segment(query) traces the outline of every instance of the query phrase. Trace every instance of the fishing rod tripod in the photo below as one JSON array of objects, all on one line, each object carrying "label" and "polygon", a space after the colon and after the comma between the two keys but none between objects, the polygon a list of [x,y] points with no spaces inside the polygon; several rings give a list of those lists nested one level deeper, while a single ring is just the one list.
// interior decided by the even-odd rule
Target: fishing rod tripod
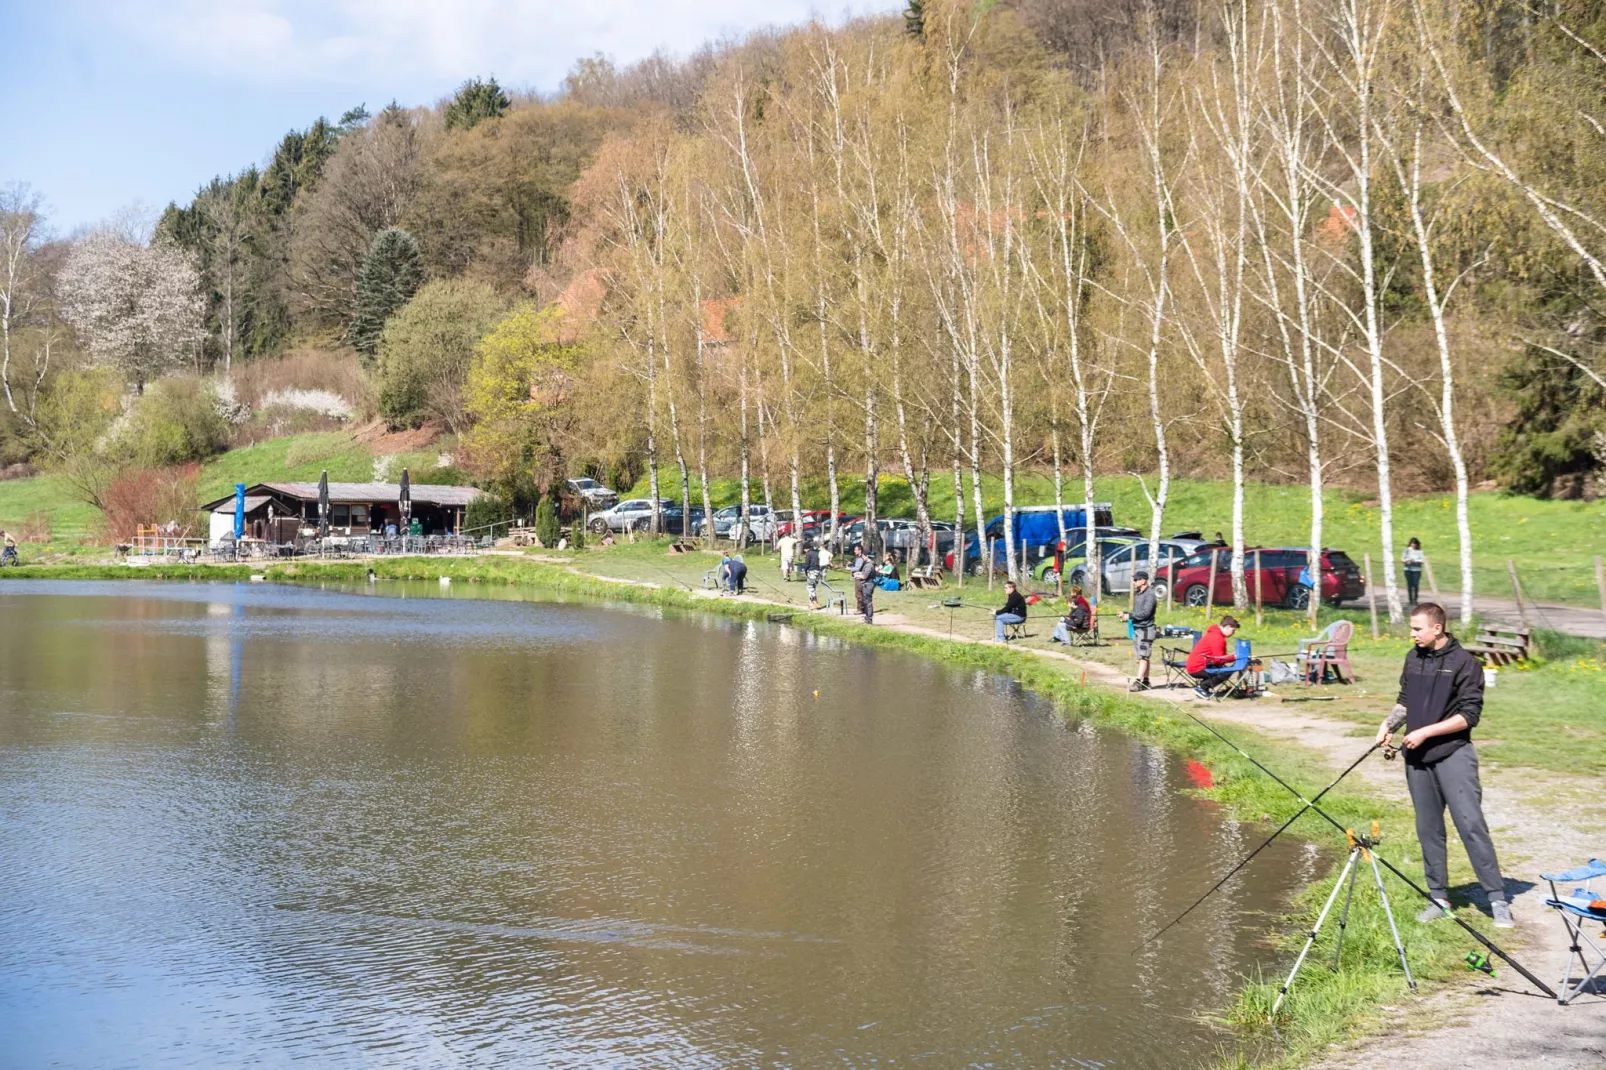
[{"label": "fishing rod tripod", "polygon": [[1350,848],[1347,860],[1332,890],[1287,978],[1284,982],[1268,1017],[1268,1022],[1274,1019],[1292,984],[1312,949],[1341,889],[1345,890],[1344,903],[1338,920],[1338,932],[1332,964],[1333,971],[1338,968],[1356,880],[1361,868],[1357,863],[1363,859],[1371,865],[1381,901],[1408,986],[1415,991],[1415,984],[1374,851],[1381,839],[1379,822],[1373,821],[1370,835],[1358,834],[1352,829],[1345,830]]}]

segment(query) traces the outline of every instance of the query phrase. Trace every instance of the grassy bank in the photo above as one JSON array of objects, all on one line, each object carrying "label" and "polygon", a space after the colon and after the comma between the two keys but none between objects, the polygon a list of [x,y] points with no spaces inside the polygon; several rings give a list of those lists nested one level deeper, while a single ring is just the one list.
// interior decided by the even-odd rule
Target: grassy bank
[{"label": "grassy bank", "polygon": [[[743,600],[708,598],[693,592],[710,560],[703,555],[669,556],[661,545],[636,545],[566,555],[588,574],[576,574],[563,565],[519,558],[401,558],[371,562],[297,563],[254,570],[248,566],[148,568],[81,566],[5,570],[5,578],[243,580],[255,571],[274,581],[362,585],[371,566],[380,578],[426,580],[448,577],[458,584],[528,585],[547,592],[601,601],[636,603],[757,620],[778,611],[775,605]],[[1138,739],[1191,756],[1209,768],[1214,787],[1201,790],[1246,820],[1279,823],[1294,814],[1300,804],[1226,745],[1171,706],[1090,684],[1075,663],[1035,656],[1027,650],[863,627],[850,617],[798,611],[790,623],[848,641],[915,654],[968,669],[1006,675],[1055,702],[1064,715],[1118,728]],[[1280,979],[1248,979],[1235,1004],[1223,1010],[1223,1027],[1230,1027],[1232,1059],[1246,1058],[1263,1065],[1296,1065],[1329,1044],[1368,1028],[1379,1006],[1399,998],[1406,989],[1374,894],[1358,891],[1341,974],[1323,967],[1333,937],[1327,935],[1282,1011],[1274,1035],[1264,1020]],[[1323,807],[1344,824],[1360,828],[1381,819],[1387,834],[1385,856],[1408,873],[1420,872],[1409,811],[1367,793],[1359,780],[1351,780],[1324,800]],[[1407,921],[1402,928],[1415,973],[1427,982],[1455,975],[1472,940],[1450,926],[1417,926]],[[1309,750],[1243,734],[1244,745],[1307,794],[1331,778],[1327,765]],[[1297,944],[1331,885],[1331,875],[1303,891],[1281,936],[1282,943]],[[1320,819],[1308,814],[1291,829],[1336,855],[1343,842]],[[801,599],[801,587],[761,573],[766,563],[754,560],[754,575],[773,587],[760,596]],[[1389,876],[1390,892],[1398,911],[1408,917],[1418,909],[1414,895]],[[900,603],[913,614],[934,599],[930,594],[909,593]],[[983,617],[974,613],[954,639],[969,639]],[[1190,921],[1165,940],[1200,939]],[[1201,892],[1221,874],[1199,873]],[[631,573],[663,586],[643,587]],[[1452,874],[1459,884],[1471,875],[1458,870]],[[1366,746],[1358,737],[1356,755]]]}]

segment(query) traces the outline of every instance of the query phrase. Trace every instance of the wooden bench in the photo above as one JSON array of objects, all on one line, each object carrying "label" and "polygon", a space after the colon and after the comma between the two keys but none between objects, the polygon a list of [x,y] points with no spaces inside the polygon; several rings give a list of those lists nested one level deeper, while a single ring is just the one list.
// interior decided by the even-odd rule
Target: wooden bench
[{"label": "wooden bench", "polygon": [[911,568],[908,575],[908,584],[911,589],[940,589],[943,585],[942,569],[933,565],[922,568]]},{"label": "wooden bench", "polygon": [[1475,643],[1464,648],[1476,656],[1485,665],[1502,666],[1525,660],[1529,657],[1531,642],[1531,633],[1529,629],[1495,625],[1485,625],[1480,629]]}]

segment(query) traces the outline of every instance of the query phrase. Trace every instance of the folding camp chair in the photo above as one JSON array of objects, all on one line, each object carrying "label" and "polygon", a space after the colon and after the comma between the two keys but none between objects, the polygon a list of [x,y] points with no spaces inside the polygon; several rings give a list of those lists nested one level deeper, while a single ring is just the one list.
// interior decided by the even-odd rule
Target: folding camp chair
[{"label": "folding camp chair", "polygon": [[[1586,988],[1606,964],[1606,932],[1599,938],[1592,938],[1584,930],[1584,921],[1593,921],[1606,926],[1606,909],[1594,909],[1590,903],[1606,900],[1606,892],[1597,893],[1590,889],[1590,882],[1606,876],[1606,863],[1591,858],[1585,865],[1560,873],[1540,875],[1550,884],[1552,898],[1546,899],[1546,905],[1555,908],[1568,931],[1570,945],[1557,1003],[1566,1005]],[[1569,883],[1583,881],[1583,887],[1575,887],[1569,896],[1560,894],[1556,886],[1557,882]],[[1576,983],[1571,980],[1575,957],[1584,972]]]},{"label": "folding camp chair", "polygon": [[1249,669],[1251,642],[1246,639],[1236,639],[1235,658],[1232,663],[1206,669],[1196,686],[1202,687],[1213,698],[1224,697],[1244,687],[1246,683],[1246,675]]},{"label": "folding camp chair", "polygon": [[1174,626],[1167,626],[1161,630],[1161,638],[1189,638],[1188,648],[1168,647],[1160,647],[1160,651],[1165,687],[1183,686],[1192,687],[1195,682],[1192,676],[1187,672],[1185,663],[1193,645],[1197,643],[1201,633],[1197,630]]},{"label": "folding camp chair", "polygon": [[1340,682],[1355,683],[1358,678],[1350,666],[1347,647],[1353,635],[1354,625],[1346,619],[1333,622],[1316,637],[1299,640],[1295,661],[1302,681],[1307,684],[1322,683],[1329,668],[1334,672]]}]

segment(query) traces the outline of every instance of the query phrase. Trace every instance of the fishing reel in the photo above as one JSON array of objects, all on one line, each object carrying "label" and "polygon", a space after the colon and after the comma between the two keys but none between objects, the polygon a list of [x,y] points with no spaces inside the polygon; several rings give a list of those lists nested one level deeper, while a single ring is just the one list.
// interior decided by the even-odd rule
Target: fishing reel
[{"label": "fishing reel", "polygon": [[1400,748],[1389,742],[1386,742],[1381,745],[1384,760],[1391,761],[1400,753]]},{"label": "fishing reel", "polygon": [[1469,969],[1486,974],[1491,977],[1497,977],[1496,971],[1488,955],[1475,949],[1467,953],[1464,960]]},{"label": "fishing reel", "polygon": [[1358,833],[1353,828],[1346,828],[1345,833],[1351,849],[1360,848],[1368,850],[1376,848],[1381,841],[1380,822],[1375,820],[1371,824],[1370,836]]}]

